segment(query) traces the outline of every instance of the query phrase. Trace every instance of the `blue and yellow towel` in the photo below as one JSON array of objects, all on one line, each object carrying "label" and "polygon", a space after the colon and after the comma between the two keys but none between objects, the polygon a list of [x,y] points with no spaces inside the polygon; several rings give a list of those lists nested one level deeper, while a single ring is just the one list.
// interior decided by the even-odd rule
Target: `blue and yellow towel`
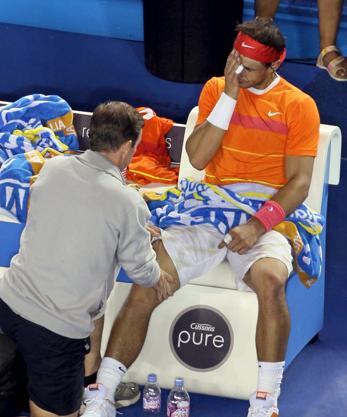
[{"label": "blue and yellow towel", "polygon": [[18,154],[4,162],[0,169],[0,207],[10,212],[22,223],[26,222],[30,191],[30,187],[36,179],[47,158],[50,158],[59,155],[66,155],[50,148],[46,148],[41,152],[35,150],[22,154]]},{"label": "blue and yellow towel", "polygon": [[[230,229],[247,221],[260,208],[264,201],[264,197],[248,197],[232,191],[227,187],[222,187],[204,183],[191,181],[184,178],[180,183],[180,189],[172,188],[162,195],[147,194],[148,204],[152,214],[151,221],[157,226],[164,229],[172,225],[192,225],[211,224],[224,236]],[[312,211],[307,205],[301,204],[296,210],[274,229],[280,232],[290,241],[295,261],[295,267],[300,279],[305,286],[309,287],[316,281],[320,274],[322,265],[322,251],[319,236],[325,221],[321,215]]]},{"label": "blue and yellow towel", "polygon": [[23,97],[15,102],[0,108],[0,166],[8,159],[15,155],[31,151],[36,149],[40,152],[49,147],[59,152],[63,152],[69,149],[74,150],[78,149],[78,144],[77,135],[73,125],[73,115],[72,110],[68,103],[60,97],[55,95],[48,96],[41,94],[34,94]]}]

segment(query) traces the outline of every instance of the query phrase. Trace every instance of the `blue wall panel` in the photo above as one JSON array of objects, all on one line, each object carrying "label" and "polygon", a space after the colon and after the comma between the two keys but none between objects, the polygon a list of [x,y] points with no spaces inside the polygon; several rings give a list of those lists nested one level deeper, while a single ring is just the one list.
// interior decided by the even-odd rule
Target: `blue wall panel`
[{"label": "blue wall panel", "polygon": [[142,41],[143,39],[143,23],[142,0],[70,0],[66,1],[62,0],[1,0],[0,15],[0,22],[14,24],[79,33]]},{"label": "blue wall panel", "polygon": [[[0,17],[0,22],[77,33],[86,34],[138,41],[143,41],[143,11],[142,0],[72,0],[68,1],[60,0],[1,0]],[[278,12],[276,16],[276,22],[286,36],[288,47],[288,58],[316,58],[319,52],[319,39],[317,5],[317,0],[281,0]],[[338,42],[339,47],[347,54],[347,4],[345,4],[340,26]],[[244,0],[244,19],[248,20],[254,18],[254,0]]]},{"label": "blue wall panel", "polygon": [[171,117],[176,121],[185,121],[189,111],[196,103],[202,84],[186,84],[166,81],[154,76],[147,71],[144,64],[144,42],[139,42],[41,29],[23,26],[0,24],[0,54],[3,58],[0,73],[0,100],[12,101],[24,95],[37,92],[47,94],[58,94],[65,98],[74,109],[91,110],[102,101],[110,99],[127,101],[134,106],[149,105],[160,115]]},{"label": "blue wall panel", "polygon": [[[0,25],[0,55],[3,59],[0,71],[0,100],[14,100],[24,95],[35,93],[58,94],[65,98],[74,109],[91,110],[99,103],[109,99],[126,101],[135,106],[143,105],[151,107],[160,115],[172,118],[177,122],[185,122],[189,110],[196,105],[203,84],[187,84],[166,81],[154,76],[147,71],[144,64],[144,42],[139,42],[85,35],[13,25]],[[345,109],[347,97],[347,83],[338,83],[330,78],[326,72],[310,65],[297,65],[285,63],[280,71],[288,80],[313,96],[317,103],[321,115],[322,123],[337,125],[342,128],[343,134],[347,138],[347,121],[345,115]],[[343,148],[343,153],[347,156],[347,149]]]}]

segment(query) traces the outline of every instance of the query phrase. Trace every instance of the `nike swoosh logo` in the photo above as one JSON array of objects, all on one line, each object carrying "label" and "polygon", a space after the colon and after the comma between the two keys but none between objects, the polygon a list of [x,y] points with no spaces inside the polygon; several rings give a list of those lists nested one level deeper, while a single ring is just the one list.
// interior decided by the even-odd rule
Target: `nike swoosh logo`
[{"label": "nike swoosh logo", "polygon": [[247,44],[243,41],[242,43],[242,47],[254,49],[256,48]]},{"label": "nike swoosh logo", "polygon": [[268,114],[269,118],[270,117],[277,115],[282,113],[280,112],[275,112],[269,111]]}]

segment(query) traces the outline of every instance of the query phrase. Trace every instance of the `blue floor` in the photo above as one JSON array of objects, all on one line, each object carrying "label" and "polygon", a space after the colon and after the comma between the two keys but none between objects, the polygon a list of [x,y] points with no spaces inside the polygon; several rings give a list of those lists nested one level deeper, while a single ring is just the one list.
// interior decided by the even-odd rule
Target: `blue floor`
[{"label": "blue floor", "polygon": [[[280,400],[280,417],[346,417],[347,413],[347,323],[346,319],[347,305],[347,286],[345,282],[347,276],[345,272],[346,246],[344,242],[347,235],[347,225],[344,221],[345,204],[347,200],[347,159],[343,159],[341,169],[341,182],[339,186],[331,186],[329,192],[328,235],[327,240],[326,306],[324,327],[317,342],[306,347],[291,364],[285,373]],[[201,395],[191,394],[191,417],[246,417],[248,405],[246,401]],[[124,417],[138,417],[142,415],[141,402],[130,407],[120,410]],[[160,416],[165,416],[167,392],[165,389],[162,397],[163,405]]]}]

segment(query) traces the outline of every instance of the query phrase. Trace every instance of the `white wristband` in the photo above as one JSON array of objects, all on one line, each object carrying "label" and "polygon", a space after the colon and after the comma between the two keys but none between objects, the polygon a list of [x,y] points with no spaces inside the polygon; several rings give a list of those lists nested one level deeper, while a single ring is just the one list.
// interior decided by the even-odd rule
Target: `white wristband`
[{"label": "white wristband", "polygon": [[228,130],[231,118],[233,114],[236,104],[236,100],[232,98],[223,92],[220,97],[214,108],[208,117],[207,121],[215,126],[224,130]]}]

